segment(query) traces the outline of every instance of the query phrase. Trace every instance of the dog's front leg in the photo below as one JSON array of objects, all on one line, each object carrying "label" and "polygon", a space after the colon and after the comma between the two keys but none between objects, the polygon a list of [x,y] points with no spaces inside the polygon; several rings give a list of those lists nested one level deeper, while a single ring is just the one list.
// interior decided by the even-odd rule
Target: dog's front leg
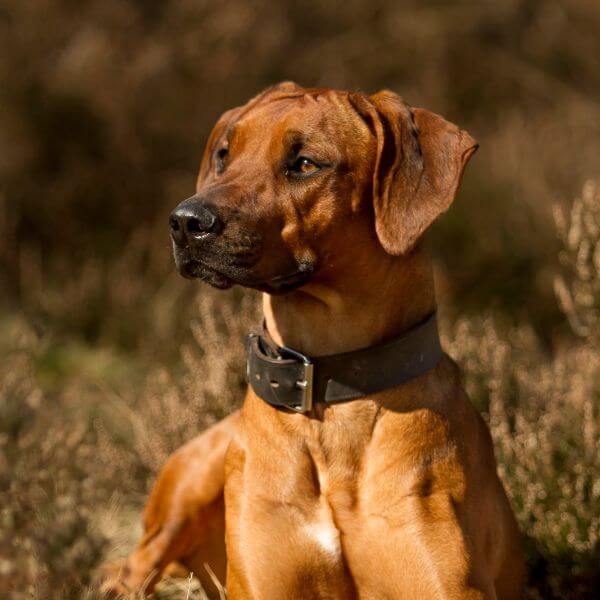
[{"label": "dog's front leg", "polygon": [[239,411],[208,429],[175,452],[167,461],[159,474],[146,507],[144,518],[145,535],[136,550],[124,561],[107,567],[108,575],[102,587],[103,591],[119,597],[136,592],[151,593],[167,567],[174,562],[180,562],[197,575],[208,593],[216,594],[217,590],[204,566],[206,562],[220,581],[224,581],[226,567],[223,499],[225,454],[239,422]]}]

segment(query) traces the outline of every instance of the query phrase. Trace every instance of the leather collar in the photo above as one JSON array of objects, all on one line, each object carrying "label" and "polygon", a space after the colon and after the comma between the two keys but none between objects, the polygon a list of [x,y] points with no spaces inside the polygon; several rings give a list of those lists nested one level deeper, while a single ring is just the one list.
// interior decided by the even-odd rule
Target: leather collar
[{"label": "leather collar", "polygon": [[310,412],[315,402],[331,403],[359,398],[400,385],[424,374],[437,365],[443,354],[440,344],[437,326],[436,314],[432,313],[425,320],[391,341],[351,352],[317,357],[309,357],[290,348],[277,346],[265,329],[262,335],[250,334],[247,339],[247,375],[249,383],[256,394],[269,404],[278,407],[285,407],[301,413]]}]

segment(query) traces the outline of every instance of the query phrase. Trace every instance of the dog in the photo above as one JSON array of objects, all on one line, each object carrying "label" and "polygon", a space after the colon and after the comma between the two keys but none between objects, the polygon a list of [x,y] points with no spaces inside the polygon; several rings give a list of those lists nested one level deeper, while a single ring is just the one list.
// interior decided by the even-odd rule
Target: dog
[{"label": "dog", "polygon": [[525,581],[519,530],[497,473],[490,432],[462,389],[458,367],[438,346],[432,265],[423,241],[426,230],[454,201],[465,166],[478,146],[469,134],[430,111],[411,107],[390,90],[374,94],[306,88],[287,82],[267,89],[243,106],[226,112],[212,131],[201,163],[195,195],[181,203],[169,218],[175,261],[180,273],[224,290],[236,284],[263,292],[264,331],[248,338],[248,388],[243,407],[184,446],[168,460],[157,480],[145,512],[145,536],[136,551],[112,574],[104,589],[120,595],[140,589],[150,592],[169,565],[177,561],[199,576],[209,595],[224,594],[215,582],[224,580],[229,599],[283,599],[520,598]]}]

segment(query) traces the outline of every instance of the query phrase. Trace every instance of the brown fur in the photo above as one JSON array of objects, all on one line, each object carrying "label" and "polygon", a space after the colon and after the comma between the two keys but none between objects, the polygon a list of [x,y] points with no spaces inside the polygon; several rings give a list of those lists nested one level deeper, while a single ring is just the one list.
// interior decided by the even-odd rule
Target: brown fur
[{"label": "brown fur", "polygon": [[[275,409],[248,390],[243,408],[175,453],[162,470],[147,507],[144,541],[105,588],[121,593],[148,583],[149,592],[169,563],[177,560],[202,577],[212,594],[217,593],[200,566],[206,561],[227,585],[228,598],[314,598],[519,598],[524,581],[517,526],[498,476],[489,431],[463,391],[456,365],[447,356],[430,372],[402,386],[350,402],[325,407],[319,403],[307,416]],[[201,277],[220,287],[238,283],[275,293],[273,281],[304,263],[315,267],[311,280],[285,294],[264,293],[264,315],[273,339],[313,356],[348,351],[392,339],[436,308],[431,263],[420,241],[425,230],[453,201],[465,165],[477,146],[467,133],[426,110],[412,108],[387,90],[373,96],[329,90],[306,90],[288,82],[271,89],[221,117],[209,140],[198,179],[197,197],[210,199],[228,224],[224,232],[195,256],[176,248],[178,266],[189,260],[202,260]],[[279,168],[292,139],[327,168],[302,181],[286,180]],[[223,168],[215,164],[215,152],[226,142],[230,150]],[[243,254],[244,266],[233,266],[228,257]]]}]

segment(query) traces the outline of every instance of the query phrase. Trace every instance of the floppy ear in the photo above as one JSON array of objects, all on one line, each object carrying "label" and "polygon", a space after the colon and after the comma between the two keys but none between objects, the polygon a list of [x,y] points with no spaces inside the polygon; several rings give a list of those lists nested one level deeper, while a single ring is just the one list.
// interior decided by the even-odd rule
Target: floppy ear
[{"label": "floppy ear", "polygon": [[377,140],[377,151],[374,171],[373,194],[376,232],[383,247],[390,254],[399,255],[409,252],[436,218],[450,207],[457,192],[466,163],[478,147],[474,139],[467,133],[438,115],[423,109],[412,109],[397,95],[389,91],[382,91],[368,98],[371,110],[362,103],[363,110],[367,108]]}]

